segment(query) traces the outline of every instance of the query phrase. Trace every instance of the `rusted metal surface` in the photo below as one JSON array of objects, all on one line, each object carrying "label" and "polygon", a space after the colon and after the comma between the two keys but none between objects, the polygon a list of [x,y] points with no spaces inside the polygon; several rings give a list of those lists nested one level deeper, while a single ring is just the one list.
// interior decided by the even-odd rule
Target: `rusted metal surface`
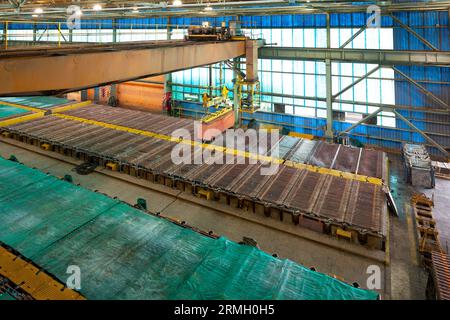
[{"label": "rusted metal surface", "polygon": [[251,165],[247,164],[224,164],[215,174],[209,177],[203,182],[206,184],[216,189],[226,190],[230,190],[234,180],[238,178],[242,172],[247,170],[247,168]]},{"label": "rusted metal surface", "polygon": [[[41,94],[49,94],[95,87],[112,83],[128,81],[210,64],[242,56],[246,53],[245,41],[201,42],[203,43],[184,41],[169,41],[164,43],[149,42],[145,43],[128,43],[124,45],[105,45],[49,49],[0,52],[0,71],[0,96],[9,96]],[[93,73],[92,67],[96,67]]]},{"label": "rusted metal surface", "polygon": [[[383,179],[387,179],[387,172],[386,157],[384,153],[379,151],[352,147],[334,144],[330,144],[326,142],[290,137],[292,139],[299,139],[289,151],[279,152],[283,154],[283,158],[290,161],[312,165],[347,172],[360,174],[361,175]],[[284,142],[284,137],[280,145]],[[282,147],[280,150],[284,150]]]},{"label": "rusted metal surface", "polygon": [[[232,164],[219,164],[212,161],[218,155],[212,154],[204,156],[201,149],[197,154],[193,148],[191,156],[192,164],[175,164],[172,160],[171,154],[177,143],[170,141],[58,117],[50,115],[39,119],[5,128],[15,138],[39,146],[43,143],[50,144],[56,151],[105,166],[109,162],[117,163],[120,171],[195,193],[197,186],[215,193],[216,197],[230,204],[270,216],[276,215],[279,219],[318,231],[334,235],[333,225],[353,232],[358,235],[353,241],[366,244],[365,235],[370,234],[380,242],[374,246],[382,250],[386,234],[386,202],[381,186],[319,173],[280,164],[276,175],[263,175],[261,170],[266,164],[251,164],[249,158],[239,158],[231,154]],[[352,154],[346,157],[339,146],[326,144],[317,149],[318,142],[311,143],[307,140],[282,138],[275,142],[284,155],[292,158],[303,145],[314,146],[309,153],[316,153],[315,161],[325,163],[325,155],[335,154],[332,160],[326,159],[327,164],[345,168],[345,162],[355,158],[360,149],[351,149]],[[86,109],[71,110],[70,113],[79,117],[88,117],[121,125],[133,125],[131,121],[135,111],[127,112],[121,117],[107,108],[97,116]],[[133,124],[137,128],[143,128],[163,134],[168,126],[187,126],[187,123],[176,118],[160,119],[165,122],[165,127],[155,120],[154,115],[147,114],[139,115],[141,122]],[[272,154],[274,144],[270,151],[262,150],[262,154]],[[246,160],[239,164],[237,160]],[[357,165],[353,163],[352,169]]]},{"label": "rusted metal surface", "polygon": [[334,165],[333,165],[332,169],[334,169],[346,172],[350,172],[355,173],[357,168],[359,156],[363,149],[357,148],[350,148],[344,147],[342,146],[339,151],[335,159]]},{"label": "rusted metal surface", "polygon": [[[261,155],[267,155],[276,158],[283,158],[278,153],[276,149],[284,139],[287,136],[274,135],[268,131],[267,134],[259,132],[239,130],[228,132],[227,131],[216,137],[214,141],[211,142],[212,145],[233,149],[245,152],[249,152]],[[265,135],[264,138],[260,138],[261,135]],[[240,160],[244,162],[248,160]]]},{"label": "rusted metal surface", "polygon": [[280,166],[280,167],[277,173],[274,177],[271,177],[270,181],[263,187],[256,197],[262,201],[270,203],[274,203],[280,206],[285,206],[284,200],[287,195],[289,191],[293,186],[298,176],[302,171],[292,167]]},{"label": "rusted metal surface", "polygon": [[250,199],[256,199],[261,190],[268,181],[273,176],[267,175],[261,175],[261,171],[262,165],[254,165],[248,167],[242,174],[240,178],[235,180],[235,183],[231,187],[231,192],[238,195],[242,195]]},{"label": "rusted metal surface", "polygon": [[383,155],[384,153],[374,150],[366,149],[362,149],[359,165],[356,173],[363,175],[380,178],[382,178],[384,174],[385,168],[384,170]]},{"label": "rusted metal surface", "polygon": [[[250,139],[252,132],[242,131],[240,135],[230,136],[224,134],[216,138],[211,144],[230,148],[242,151],[252,152],[294,162],[307,164],[347,172],[383,179],[387,179],[386,157],[383,152],[327,143],[322,141],[316,141],[288,136],[278,136],[277,139],[272,139],[272,133],[267,134],[267,147],[262,148],[257,142],[262,140]],[[159,134],[170,136],[178,129],[184,129],[190,135],[184,138],[194,139],[194,122],[188,119],[176,118],[133,110],[121,109],[97,105],[92,105],[67,111],[61,114],[96,121],[152,132]],[[241,145],[237,144],[238,140],[246,141]],[[231,138],[235,141],[226,141]]]},{"label": "rusted metal surface", "polygon": [[436,291],[437,298],[440,300],[450,300],[450,256],[447,254],[434,251],[436,252],[432,252],[432,274],[434,279]]},{"label": "rusted metal surface", "polygon": [[301,212],[312,212],[313,206],[318,196],[325,178],[325,176],[315,172],[305,171],[304,173],[293,187],[289,195],[285,200],[285,205],[294,209]]},{"label": "rusted metal surface", "polygon": [[381,187],[358,181],[347,181],[352,184],[352,188],[349,193],[349,202],[344,221],[347,223],[364,228],[369,231],[376,230],[381,234],[387,235],[387,221],[385,215],[380,215],[379,212],[383,211],[383,207],[386,204],[385,195]]},{"label": "rusted metal surface", "polygon": [[[326,176],[320,185],[320,189],[316,189],[317,195],[313,204],[311,203],[313,213],[317,215],[326,217],[333,221],[346,222],[346,214],[348,209],[347,206],[349,198],[349,190],[351,187],[353,181],[348,181],[341,179],[336,179],[332,176]],[[376,230],[372,225],[369,229]],[[363,225],[359,225],[357,226],[364,227]]]},{"label": "rusted metal surface", "polygon": [[416,227],[419,244],[419,252],[422,258],[422,261],[427,268],[432,268],[432,256],[433,252],[443,252],[439,238],[439,234],[434,217],[433,212],[434,202],[424,194],[416,194],[412,196],[411,200],[416,221]]},{"label": "rusted metal surface", "polygon": [[338,152],[339,146],[339,145],[334,144],[330,144],[322,142],[320,143],[319,141],[319,145],[315,150],[315,151],[310,158],[308,162],[308,164],[326,168],[331,168],[337,152]]},{"label": "rusted metal surface", "polygon": [[107,107],[108,106],[92,105],[86,107],[64,112],[62,114],[73,116],[85,119],[93,120],[127,127],[140,130],[149,131],[170,136],[176,129],[186,129],[193,138],[194,128],[194,122],[191,120],[183,118],[177,118],[140,111]]}]

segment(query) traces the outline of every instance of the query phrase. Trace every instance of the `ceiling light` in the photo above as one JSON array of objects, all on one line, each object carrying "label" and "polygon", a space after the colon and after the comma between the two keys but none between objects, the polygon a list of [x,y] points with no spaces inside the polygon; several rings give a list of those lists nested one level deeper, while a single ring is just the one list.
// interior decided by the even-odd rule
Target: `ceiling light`
[{"label": "ceiling light", "polygon": [[36,8],[34,11],[35,14],[42,14],[43,13],[43,9],[41,8]]},{"label": "ceiling light", "polygon": [[93,10],[96,11],[101,11],[102,10],[102,6],[100,4],[96,4],[93,6]]},{"label": "ceiling light", "polygon": [[40,17],[36,14],[33,14],[32,17],[35,18]]},{"label": "ceiling light", "polygon": [[204,9],[206,11],[212,11],[213,9],[209,3]]},{"label": "ceiling light", "polygon": [[133,7],[132,10],[133,13],[139,13],[139,11],[137,7]]},{"label": "ceiling light", "polygon": [[178,7],[182,6],[183,4],[181,0],[174,0],[173,2],[173,6]]}]

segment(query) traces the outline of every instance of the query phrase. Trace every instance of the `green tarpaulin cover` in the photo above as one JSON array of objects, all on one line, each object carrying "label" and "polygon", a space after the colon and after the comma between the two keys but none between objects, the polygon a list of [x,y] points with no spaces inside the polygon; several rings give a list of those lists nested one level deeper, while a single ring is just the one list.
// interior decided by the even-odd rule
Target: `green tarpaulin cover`
[{"label": "green tarpaulin cover", "polygon": [[28,97],[5,97],[0,98],[0,104],[2,100],[3,101],[7,102],[36,108],[40,108],[44,109],[68,103],[71,100],[49,96],[30,96]]},{"label": "green tarpaulin cover", "polygon": [[225,238],[214,239],[175,224],[162,218],[145,213],[119,201],[77,186],[17,163],[0,158],[0,240],[23,254],[65,283],[68,276],[67,268],[72,265],[79,266],[81,273],[81,292],[87,299],[377,299],[377,293],[356,288],[331,277],[308,269],[289,260],[280,260],[256,248],[235,243]]},{"label": "green tarpaulin cover", "polygon": [[13,116],[14,116],[29,112],[28,110],[18,108],[5,105],[1,104],[1,101],[0,103],[0,120]]}]

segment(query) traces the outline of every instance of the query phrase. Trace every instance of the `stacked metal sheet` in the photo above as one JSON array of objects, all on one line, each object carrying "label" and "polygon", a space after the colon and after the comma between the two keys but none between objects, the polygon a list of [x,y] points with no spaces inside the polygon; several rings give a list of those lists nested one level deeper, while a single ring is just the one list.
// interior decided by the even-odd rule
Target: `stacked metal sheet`
[{"label": "stacked metal sheet", "polygon": [[434,284],[436,289],[436,295],[437,299],[442,300],[450,300],[450,256],[447,254],[435,251],[432,254],[432,275],[434,280]]},{"label": "stacked metal sheet", "polygon": [[151,131],[159,134],[170,135],[177,129],[186,129],[193,137],[194,129],[194,122],[190,119],[170,117],[163,115],[154,114],[147,112],[118,108],[114,108],[106,106],[95,105],[63,112],[63,114],[92,120],[99,121],[140,130]]},{"label": "stacked metal sheet", "polygon": [[[383,179],[387,179],[386,157],[385,153],[373,150],[333,144],[330,144],[323,141],[306,139],[288,136],[280,136],[276,147],[278,147],[278,154],[273,156],[288,161],[307,164],[315,166],[347,172]],[[176,129],[186,129],[194,140],[194,122],[188,119],[168,117],[163,115],[152,114],[147,112],[114,108],[105,106],[95,105],[64,112],[63,114],[96,121],[99,121],[131,128],[153,132],[170,136]],[[223,140],[213,142],[214,145],[221,145],[226,146],[226,135]],[[249,151],[250,146],[246,143],[244,151]],[[273,149],[275,145],[269,145],[268,150]],[[272,143],[272,139],[268,138],[268,144]]]},{"label": "stacked metal sheet", "polygon": [[[335,235],[338,229],[344,229],[352,234],[351,240],[375,248],[384,249],[386,233],[386,207],[385,196],[381,186],[374,184],[314,172],[280,163],[275,175],[263,175],[261,169],[266,168],[266,164],[252,164],[247,157],[243,163],[238,163],[238,156],[232,152],[221,156],[232,159],[231,164],[217,164],[217,155],[213,152],[205,153],[192,151],[190,163],[175,164],[170,155],[178,143],[167,139],[137,134],[102,126],[51,115],[38,119],[4,128],[16,139],[39,146],[45,144],[48,149],[105,166],[112,162],[117,165],[119,171],[200,195],[205,195],[209,199],[215,199],[236,207],[298,225],[320,232]],[[78,117],[165,134],[177,126],[192,129],[192,121],[126,110],[119,110],[105,107],[105,112],[100,108],[85,108],[65,113]],[[278,142],[282,154],[290,159],[301,159],[308,164],[314,161],[330,167],[337,163],[346,162],[339,157],[348,159],[356,155],[346,156],[345,148],[324,143],[313,143],[309,141],[290,137],[283,137]],[[350,152],[358,152],[358,159],[369,159],[372,154],[363,150],[349,148]],[[365,170],[376,174],[378,169],[376,165]],[[359,165],[352,164],[344,167],[350,169],[362,166],[360,161]],[[307,149],[312,149],[308,156],[301,158]]]},{"label": "stacked metal sheet", "polygon": [[[284,144],[293,145],[283,158],[289,161],[296,162],[347,172],[358,174],[366,176],[379,178],[385,180],[387,179],[386,157],[385,153],[373,150],[334,144],[330,144],[323,141],[302,139],[285,136],[280,143],[280,149]],[[298,140],[293,144],[293,139]]]},{"label": "stacked metal sheet", "polygon": [[424,145],[404,144],[403,149],[403,154],[405,165],[407,181],[414,186],[421,186],[429,188],[434,188],[435,182],[434,171],[431,159]]}]

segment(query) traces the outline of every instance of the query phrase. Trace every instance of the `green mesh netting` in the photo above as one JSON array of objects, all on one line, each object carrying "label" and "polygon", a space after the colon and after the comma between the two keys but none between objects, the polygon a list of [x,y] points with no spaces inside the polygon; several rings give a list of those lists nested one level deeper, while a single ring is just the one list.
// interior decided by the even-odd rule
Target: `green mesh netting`
[{"label": "green mesh netting", "polygon": [[0,120],[5,118],[21,114],[29,112],[30,111],[18,108],[0,104]]},{"label": "green mesh netting", "polygon": [[52,107],[68,103],[71,100],[49,96],[30,96],[28,97],[10,97],[0,98],[0,102],[3,101],[7,102],[21,105],[26,106],[38,108],[43,108],[43,109]]},{"label": "green mesh netting", "polygon": [[291,261],[277,259],[255,248],[231,242],[225,238],[213,239],[133,208],[121,202],[76,186],[17,163],[0,158],[0,241],[10,245],[64,282],[68,276],[66,272],[69,265],[78,265],[81,270],[81,293],[89,299],[377,299],[377,293],[356,288],[323,274],[312,271]]}]

